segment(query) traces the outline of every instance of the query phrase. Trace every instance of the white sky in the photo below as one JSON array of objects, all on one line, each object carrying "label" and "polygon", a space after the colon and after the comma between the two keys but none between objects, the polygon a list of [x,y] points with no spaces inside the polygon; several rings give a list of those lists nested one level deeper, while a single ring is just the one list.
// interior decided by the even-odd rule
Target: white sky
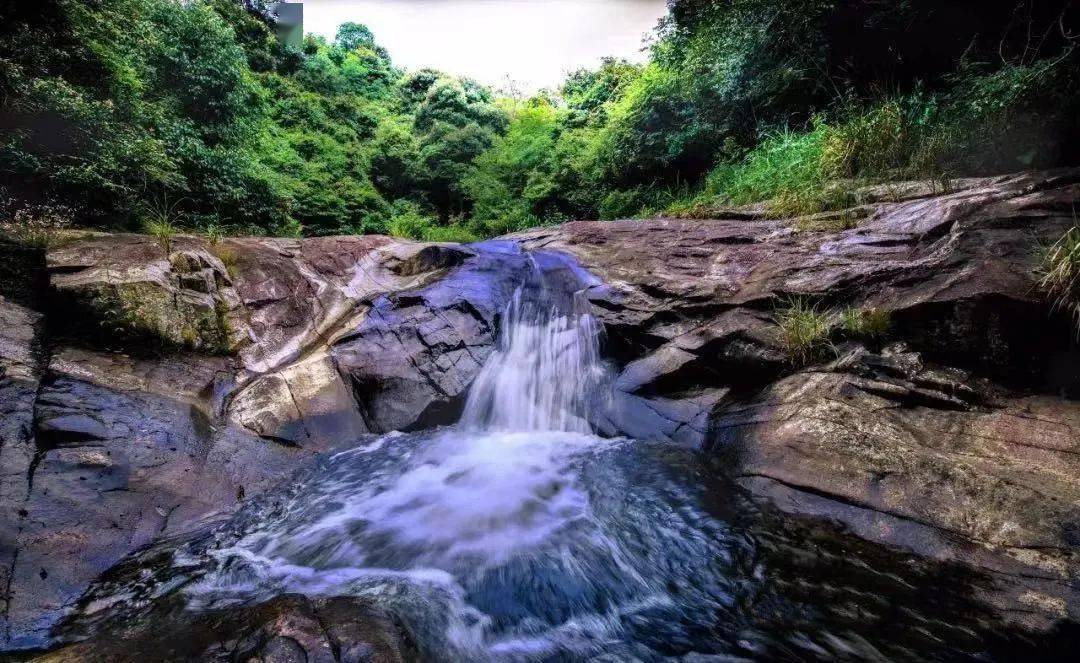
[{"label": "white sky", "polygon": [[545,87],[556,88],[568,72],[583,66],[595,66],[601,57],[611,55],[641,61],[643,38],[666,12],[666,0],[304,0],[304,32],[319,33],[332,40],[341,22],[354,21],[368,25],[399,67],[414,69],[429,66],[449,73],[469,76],[495,87],[505,87],[507,74],[526,93]]}]

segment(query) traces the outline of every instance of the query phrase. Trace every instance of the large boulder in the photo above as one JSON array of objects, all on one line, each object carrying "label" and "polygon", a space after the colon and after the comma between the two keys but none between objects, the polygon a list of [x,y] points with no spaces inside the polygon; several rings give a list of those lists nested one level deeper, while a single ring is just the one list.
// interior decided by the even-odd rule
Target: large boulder
[{"label": "large boulder", "polygon": [[425,287],[383,295],[373,302],[371,310],[354,332],[337,340],[332,353],[335,364],[347,378],[371,431],[405,430],[456,421],[468,389],[497,343],[498,318],[532,266],[528,258],[515,244],[492,242],[472,246],[474,253],[458,267]]},{"label": "large boulder", "polygon": [[86,312],[85,319],[71,321],[87,323],[85,332],[104,336],[127,335],[143,343],[154,341],[202,351],[225,353],[235,348],[242,339],[230,322],[230,315],[237,309],[238,301],[226,267],[220,259],[191,238],[178,238],[168,245],[141,235],[93,235],[62,243],[47,252],[47,264],[52,273],[51,284],[65,307]]},{"label": "large boulder", "polygon": [[932,366],[916,353],[897,345],[873,354],[859,347],[822,370],[803,371],[776,381],[748,401],[719,408],[712,423],[711,447],[728,473],[754,497],[771,503],[786,513],[837,520],[861,538],[910,550],[930,558],[961,562],[989,569],[1007,580],[1013,600],[1002,606],[1010,618],[1038,628],[1058,618],[1080,619],[1080,448],[1080,403],[1044,394],[1017,394],[973,378],[970,373]]}]

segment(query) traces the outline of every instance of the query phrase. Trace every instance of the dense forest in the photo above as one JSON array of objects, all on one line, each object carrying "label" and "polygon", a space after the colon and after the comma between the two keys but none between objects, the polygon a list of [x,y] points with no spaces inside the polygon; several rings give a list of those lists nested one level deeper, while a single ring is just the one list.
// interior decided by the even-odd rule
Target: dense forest
[{"label": "dense forest", "polygon": [[284,48],[274,36],[274,15],[258,0],[2,0],[0,14],[0,218],[8,228],[71,223],[88,227],[291,235],[383,233],[434,240],[468,240],[572,218],[616,218],[663,214],[708,217],[732,206],[761,202],[766,215],[798,215],[844,207],[858,182],[918,178],[948,184],[949,178],[1067,164],[1080,156],[1080,34],[1074,27],[1077,10],[1064,1],[988,2],[977,0],[671,0],[669,12],[649,40],[649,60],[643,66],[616,59],[570,74],[561,88],[526,98],[505,97],[476,82],[429,69],[403,72],[363,24],[344,24],[333,42],[309,35],[300,51]]}]

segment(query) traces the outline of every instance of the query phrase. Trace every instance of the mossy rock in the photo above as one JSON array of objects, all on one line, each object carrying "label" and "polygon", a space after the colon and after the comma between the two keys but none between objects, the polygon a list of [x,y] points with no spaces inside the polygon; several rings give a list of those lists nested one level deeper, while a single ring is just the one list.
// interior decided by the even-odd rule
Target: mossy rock
[{"label": "mossy rock", "polygon": [[236,348],[227,318],[227,308],[222,302],[210,294],[184,290],[169,293],[153,282],[97,283],[75,296],[97,322],[102,332],[124,340],[160,344],[216,354],[229,354]]}]

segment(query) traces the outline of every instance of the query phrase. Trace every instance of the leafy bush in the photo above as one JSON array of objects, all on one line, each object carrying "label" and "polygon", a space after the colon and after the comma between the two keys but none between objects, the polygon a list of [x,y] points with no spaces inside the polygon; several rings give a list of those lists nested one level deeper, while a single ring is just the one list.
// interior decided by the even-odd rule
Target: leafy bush
[{"label": "leafy bush", "polygon": [[63,232],[71,226],[74,212],[65,206],[52,204],[44,204],[25,206],[19,206],[8,199],[0,202],[0,236],[16,244],[34,249],[49,248]]},{"label": "leafy bush", "polygon": [[423,214],[419,207],[414,203],[402,202],[395,206],[395,211],[386,225],[388,233],[393,236],[407,239],[422,240],[426,232],[435,226],[438,222],[436,218]]}]

